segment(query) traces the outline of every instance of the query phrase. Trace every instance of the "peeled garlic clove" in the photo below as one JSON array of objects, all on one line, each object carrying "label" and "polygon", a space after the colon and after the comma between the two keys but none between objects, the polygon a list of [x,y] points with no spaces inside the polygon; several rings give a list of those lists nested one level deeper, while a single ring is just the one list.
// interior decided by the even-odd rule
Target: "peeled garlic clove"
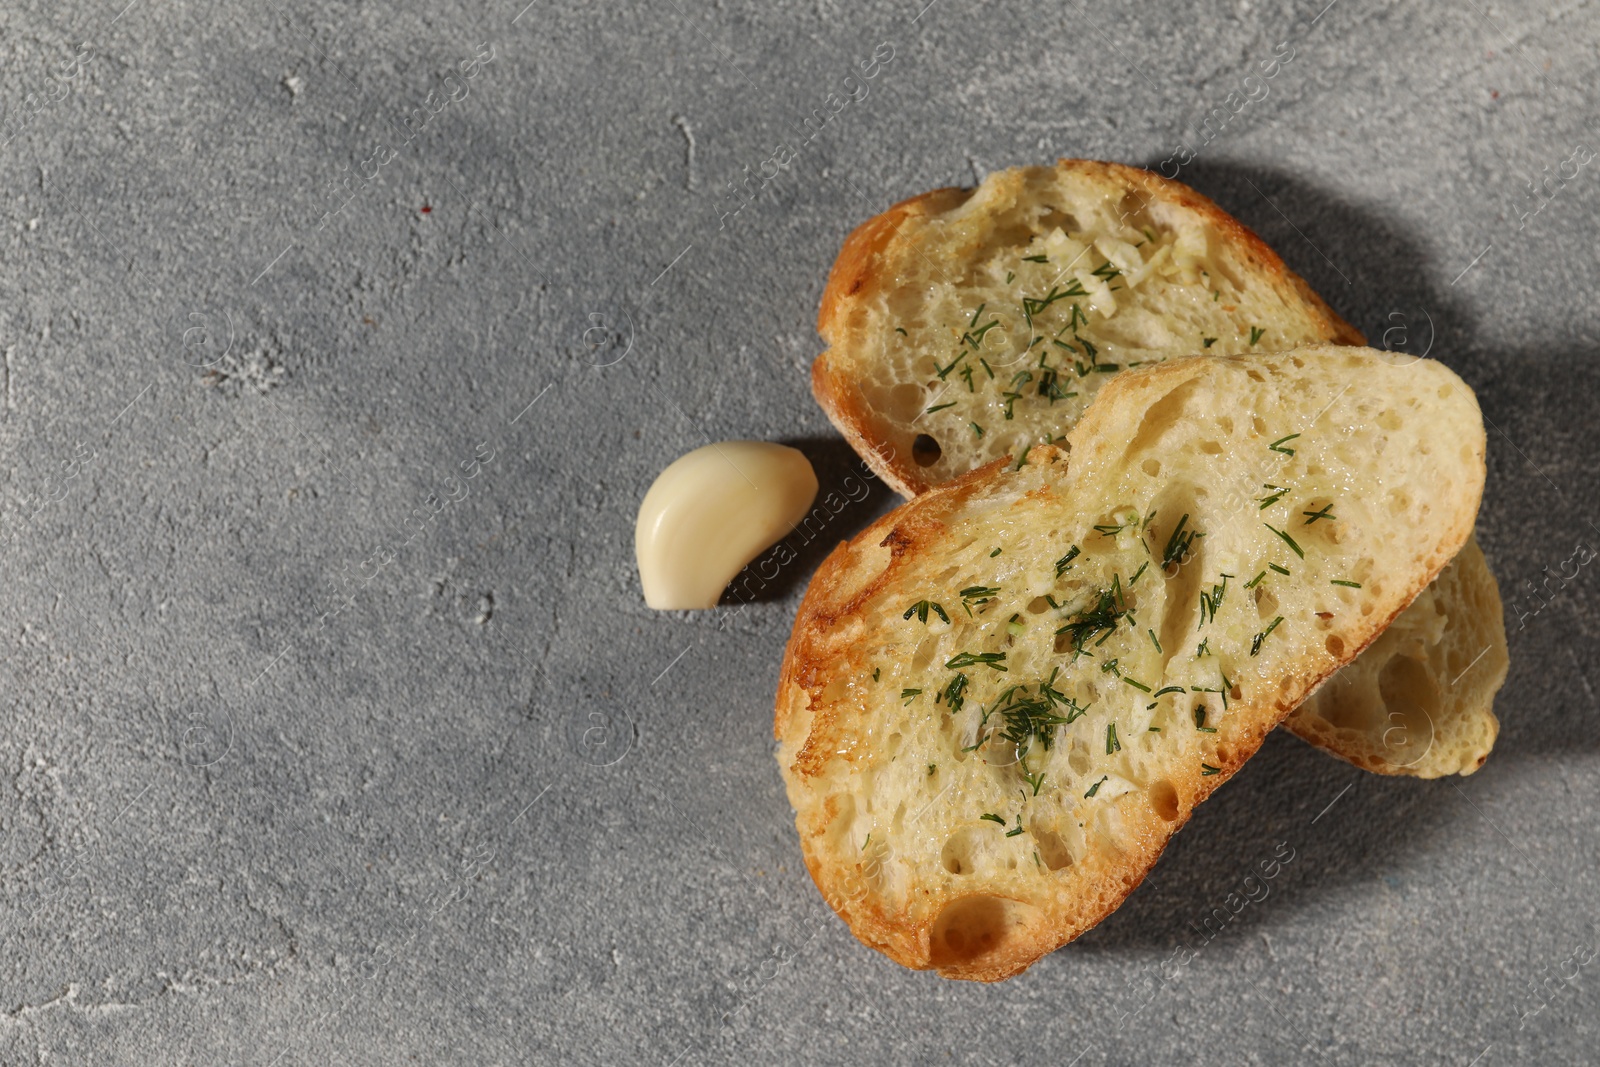
[{"label": "peeled garlic clove", "polygon": [[636,555],[646,603],[657,610],[715,608],[723,590],[744,566],[789,533],[806,514],[819,490],[816,476],[805,455],[792,448],[767,442],[730,441],[701,447],[675,460],[659,475],[642,500],[636,525]]}]

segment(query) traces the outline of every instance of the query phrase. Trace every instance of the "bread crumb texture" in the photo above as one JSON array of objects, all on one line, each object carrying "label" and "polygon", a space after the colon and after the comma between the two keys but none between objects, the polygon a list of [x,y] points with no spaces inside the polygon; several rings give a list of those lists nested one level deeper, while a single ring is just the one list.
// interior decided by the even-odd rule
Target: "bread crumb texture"
[{"label": "bread crumb texture", "polygon": [[[1473,525],[1484,478],[1482,420],[1470,390],[1444,365],[1364,349],[1323,346],[1274,355],[1176,359],[1116,377],[1061,447],[1035,447],[1020,468],[1004,460],[917,497],[837,549],[816,574],[798,614],[780,678],[776,715],[779,756],[808,865],[822,892],[860,939],[906,965],[984,981],[1008,977],[1100,920],[1126,898],[1197,803],[1225,781],[1312,689],[1370,643],[1462,547]],[[1329,704],[1328,729],[1348,728]]]}]

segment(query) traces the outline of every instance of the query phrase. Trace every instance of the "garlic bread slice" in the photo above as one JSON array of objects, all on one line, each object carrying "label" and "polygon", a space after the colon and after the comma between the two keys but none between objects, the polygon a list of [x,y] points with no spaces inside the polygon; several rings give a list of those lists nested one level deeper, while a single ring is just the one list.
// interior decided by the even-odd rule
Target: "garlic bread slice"
[{"label": "garlic bread slice", "polygon": [[[964,979],[1003,980],[1100,921],[1138,885],[1174,831],[1320,683],[1372,641],[1462,547],[1472,528],[1485,478],[1483,424],[1472,392],[1444,365],[1355,347],[1315,346],[1277,355],[1183,358],[1114,377],[1061,447],[1037,446],[1019,469],[1001,461],[918,496],[834,551],[811,581],[786,650],[776,702],[778,754],[807,864],[820,890],[860,940],[905,965]],[[1263,482],[1285,488],[1268,507],[1255,499]]]},{"label": "garlic bread slice", "polygon": [[1365,344],[1362,334],[1342,319],[1256,235],[1202,194],[1147,170],[1089,160],[1062,160],[1055,165],[994,172],[975,189],[940,189],[906,201],[862,224],[845,241],[822,296],[817,329],[830,347],[812,365],[813,394],[838,429],[892,487],[909,497],[996,459],[1057,438],[1074,424],[1116,371],[1178,356],[1283,350],[1309,343]]}]

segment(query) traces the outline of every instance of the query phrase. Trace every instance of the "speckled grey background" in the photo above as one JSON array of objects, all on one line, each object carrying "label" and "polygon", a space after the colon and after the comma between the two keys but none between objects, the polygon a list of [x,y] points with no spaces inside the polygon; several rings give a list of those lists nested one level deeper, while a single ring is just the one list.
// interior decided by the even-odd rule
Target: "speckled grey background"
[{"label": "speckled grey background", "polygon": [[[1596,529],[1600,148],[1600,11],[1582,3],[1095,4],[681,0],[647,4],[18,1],[0,13],[0,447],[0,672],[0,1061],[8,1064],[1037,1063],[1482,1064],[1599,1062],[1597,570],[1555,576]],[[1512,658],[1497,752],[1475,777],[1431,783],[1373,778],[1279,736],[1190,823],[1140,891],[1100,928],[1005,985],[982,988],[904,971],[853,941],[805,876],[770,748],[770,705],[781,647],[820,539],[750,604],[697,614],[648,612],[631,562],[634,509],[658,469],[709,438],[798,442],[831,489],[857,469],[807,393],[814,315],[827,267],[849,227],[902,197],[1063,154],[1165,165],[1248,221],[1373,341],[1443,358],[1477,388],[1490,426],[1489,480],[1478,533],[1506,593]],[[1268,896],[1201,945],[1193,927],[1280,846],[1294,851]],[[879,486],[832,520],[828,539],[853,533],[890,502]],[[847,102],[805,145],[799,121],[832,95]],[[798,158],[733,195],[787,141]],[[1272,80],[1244,83],[1261,62],[1290,50]],[[1201,947],[1186,967],[1161,966],[1184,943]]]}]

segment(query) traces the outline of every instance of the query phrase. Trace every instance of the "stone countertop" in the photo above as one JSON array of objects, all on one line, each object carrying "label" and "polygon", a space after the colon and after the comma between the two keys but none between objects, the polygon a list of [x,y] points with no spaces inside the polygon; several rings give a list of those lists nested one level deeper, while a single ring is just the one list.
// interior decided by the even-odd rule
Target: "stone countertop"
[{"label": "stone countertop", "polygon": [[[1473,1064],[1594,1062],[1599,763],[1596,571],[1551,579],[1597,532],[1600,172],[1593,158],[1600,10],[1580,4],[1093,5],[669,0],[665,5],[189,3],[19,0],[0,14],[0,349],[3,353],[0,650],[10,709],[0,728],[0,1062],[22,1064],[740,1064],[744,1063]],[[1378,779],[1277,734],[1175,841],[1144,886],[1101,927],[997,988],[909,973],[856,943],[809,883],[772,756],[771,702],[780,653],[805,580],[828,546],[891,506],[873,481],[748,604],[700,614],[647,611],[632,562],[633,512],[656,472],[707,439],[796,442],[828,488],[868,484],[807,391],[818,296],[850,227],[908,195],[1062,155],[1165,166],[1245,220],[1374,342],[1442,358],[1479,392],[1491,440],[1479,536],[1505,594],[1512,657],[1497,751],[1477,775],[1438,782]],[[1293,853],[1275,884],[1182,967],[1162,966],[1261,857]]]}]

